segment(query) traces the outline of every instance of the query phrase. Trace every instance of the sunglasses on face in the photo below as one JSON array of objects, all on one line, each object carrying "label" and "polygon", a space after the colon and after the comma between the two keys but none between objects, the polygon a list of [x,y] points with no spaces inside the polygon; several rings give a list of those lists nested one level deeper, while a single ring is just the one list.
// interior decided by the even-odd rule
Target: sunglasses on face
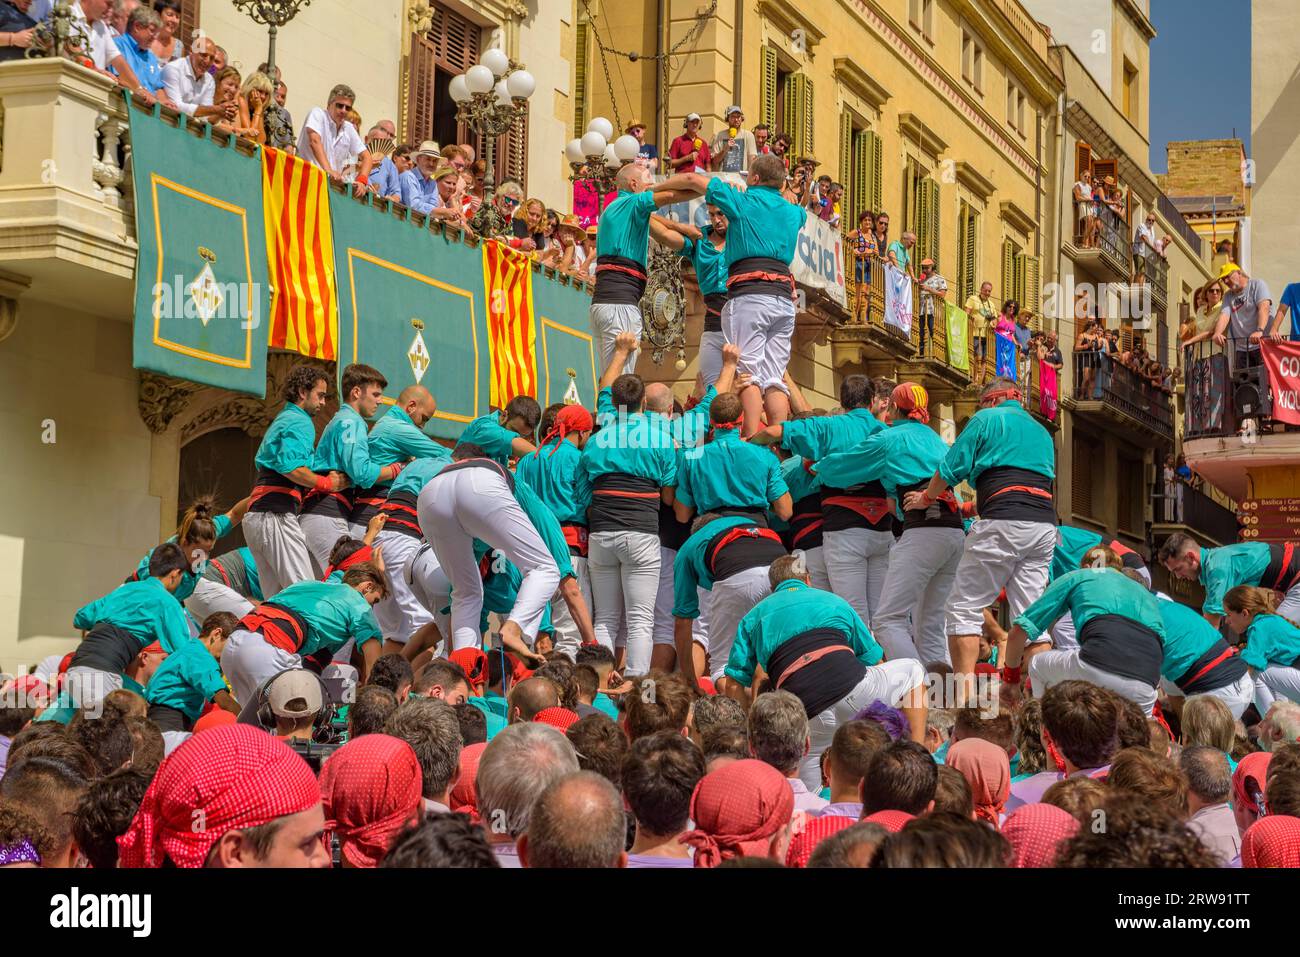
[{"label": "sunglasses on face", "polygon": [[520,205],[520,200],[512,197],[502,197],[501,201],[504,206],[516,207]]}]

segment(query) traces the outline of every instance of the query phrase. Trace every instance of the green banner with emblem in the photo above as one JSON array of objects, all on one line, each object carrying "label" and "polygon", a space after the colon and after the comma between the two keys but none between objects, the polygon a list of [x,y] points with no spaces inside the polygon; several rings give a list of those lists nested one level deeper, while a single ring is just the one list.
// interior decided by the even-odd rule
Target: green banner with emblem
[{"label": "green banner with emblem", "polygon": [[160,118],[157,107],[145,108],[133,104],[129,110],[131,153],[138,247],[135,291],[133,364],[137,368],[261,397],[265,388],[269,292],[259,156],[242,152],[210,127],[181,115],[174,121]]},{"label": "green banner with emblem", "polygon": [[535,275],[532,287],[533,309],[536,326],[536,344],[538,379],[537,399],[543,408],[554,403],[568,401],[576,391],[578,403],[589,409],[595,409],[600,358],[592,334],[589,321],[590,293],[576,281],[561,275],[555,279],[540,282]]},{"label": "green banner with emblem", "polygon": [[968,337],[969,316],[965,311],[952,303],[944,301],[947,343],[948,364],[954,368],[969,372]]}]

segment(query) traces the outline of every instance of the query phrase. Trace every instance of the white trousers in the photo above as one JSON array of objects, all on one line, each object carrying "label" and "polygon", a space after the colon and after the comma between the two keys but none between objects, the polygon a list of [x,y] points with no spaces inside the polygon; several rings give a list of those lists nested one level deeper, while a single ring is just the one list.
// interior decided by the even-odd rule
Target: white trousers
[{"label": "white trousers", "polygon": [[[575,656],[582,639],[567,603],[558,588],[550,603],[551,615],[556,649],[563,652],[571,657]],[[580,591],[590,614],[593,607],[593,601],[587,557],[571,555],[570,559]]]},{"label": "white trousers", "polygon": [[1052,650],[1039,653],[1030,659],[1028,672],[1032,683],[1034,696],[1040,699],[1050,687],[1068,680],[1083,680],[1111,690],[1136,703],[1150,716],[1157,698],[1156,688],[1140,680],[1109,673],[1082,661],[1080,657],[1080,649]]},{"label": "white trousers", "polygon": [[768,566],[759,566],[741,571],[723,580],[714,582],[709,605],[709,676],[716,682],[724,675],[739,623],[761,600],[771,594]]},{"label": "white trousers", "polygon": [[[1240,718],[1246,707],[1250,705],[1255,696],[1256,686],[1255,678],[1248,671],[1236,681],[1228,685],[1203,693],[1218,698],[1226,704],[1236,719]],[[1185,697],[1184,693],[1172,682],[1162,678],[1162,688],[1170,697]]]},{"label": "white trousers", "polygon": [[938,662],[951,664],[945,623],[945,609],[963,549],[964,531],[960,528],[914,528],[906,530],[890,551],[887,576],[877,603],[872,605],[871,631],[889,659],[916,659],[927,664]]},{"label": "white trousers", "polygon": [[373,609],[374,616],[385,638],[404,644],[415,631],[432,620],[432,616],[415,595],[407,581],[406,566],[423,545],[420,539],[397,531],[380,531],[375,543],[377,547],[381,547],[388,593]]},{"label": "white trousers", "polygon": [[[601,357],[601,371],[607,368],[613,357],[616,339],[619,334],[626,331],[634,332],[639,340],[642,333],[643,325],[641,310],[638,305],[610,304],[592,304],[589,308],[589,318]],[[639,349],[632,352],[625,363],[622,372],[625,374],[634,372],[639,353]]]},{"label": "white trousers", "polygon": [[232,692],[240,706],[245,706],[254,700],[257,690],[265,681],[284,670],[302,668],[302,660],[299,655],[285,651],[268,643],[260,633],[237,629],[229,638],[220,659],[222,671],[230,683]]},{"label": "white trousers", "polygon": [[102,715],[102,701],[112,691],[123,689],[124,685],[122,675],[104,671],[86,666],[74,666],[67,669],[65,680],[65,684],[74,703],[78,708],[85,709],[88,717],[98,717]]},{"label": "white trousers", "polygon": [[536,635],[545,607],[559,584],[559,569],[539,535],[500,474],[487,468],[471,467],[438,473],[423,489],[416,505],[422,532],[452,584],[452,650],[480,645],[482,637],[479,626],[483,602],[483,585],[473,547],[474,537],[501,551],[520,571],[522,578],[516,600],[508,619],[515,622],[525,634]]},{"label": "white trousers", "polygon": [[267,600],[289,585],[301,581],[314,580],[312,564],[305,537],[297,515],[288,513],[248,512],[241,523],[245,538],[254,558],[263,595]]},{"label": "white trousers", "polygon": [[[432,548],[423,547],[408,562],[403,575],[406,584],[436,624],[444,639],[449,639],[450,616],[447,610],[451,603],[452,586],[450,580],[442,569]],[[441,650],[444,656],[450,652],[448,647]]]},{"label": "white trousers", "polygon": [[[674,567],[677,550],[666,548],[660,545],[661,558],[659,583],[654,612],[653,644],[675,646],[675,619],[672,612],[675,602],[674,586],[675,582]],[[708,600],[711,592],[697,587],[697,597],[700,614],[692,623],[692,640],[708,650]]]},{"label": "white trousers", "polygon": [[705,390],[716,382],[721,371],[722,363],[722,348],[726,341],[724,333],[720,331],[713,332],[707,331],[701,333],[699,352],[699,370],[702,383]]},{"label": "white trousers", "polygon": [[196,583],[195,590],[185,602],[186,607],[201,626],[203,622],[209,615],[219,612],[228,612],[240,619],[254,609],[251,602],[224,584],[200,577]]},{"label": "white trousers", "polygon": [[722,309],[722,328],[726,342],[739,344],[741,352],[737,370],[751,376],[754,384],[764,391],[770,388],[778,388],[788,393],[784,378],[790,355],[796,312],[793,300],[785,296],[758,294],[729,298]]},{"label": "white trousers", "polygon": [[1072,615],[1068,612],[1062,616],[1050,630],[1051,639],[1053,647],[1058,650],[1078,649],[1079,645]]},{"label": "white trousers", "polygon": [[1261,715],[1266,715],[1269,707],[1279,698],[1300,703],[1300,669],[1274,664],[1269,666],[1265,670],[1254,675],[1254,701]]},{"label": "white trousers", "polygon": [[1275,613],[1292,621],[1300,620],[1300,583],[1290,589],[1279,604]]},{"label": "white trousers", "polygon": [[806,563],[811,586],[824,591],[832,591],[826,565],[824,546],[818,546],[814,548],[804,550]]},{"label": "white trousers", "polygon": [[661,565],[660,544],[656,533],[635,531],[599,531],[590,533],[588,563],[595,613],[594,629],[597,641],[613,652],[620,629],[625,627],[626,636],[625,676],[630,676],[648,673],[652,650],[656,599],[659,588]]},{"label": "white trousers", "polygon": [[978,635],[983,631],[983,611],[993,604],[1005,587],[1012,618],[1017,616],[1042,595],[1048,583],[1051,562],[1057,538],[1056,526],[1048,523],[994,519],[975,520],[966,538],[947,609],[946,628],[948,635]]},{"label": "white trousers", "polygon": [[343,518],[325,514],[302,514],[297,518],[304,535],[316,578],[321,578],[329,564],[329,555],[341,537],[351,537],[349,523]]},{"label": "white trousers", "polygon": [[877,700],[897,708],[905,694],[925,681],[925,669],[916,659],[885,660],[867,669],[860,683],[836,704],[809,719],[809,733],[810,747],[800,766],[799,775],[809,789],[816,792],[821,786],[821,756],[831,745],[835,731],[842,724],[852,719],[853,715]]},{"label": "white trousers", "polygon": [[896,541],[891,532],[860,528],[823,532],[823,555],[831,592],[849,602],[865,623],[871,622],[874,609],[878,606],[889,566],[889,554]]}]

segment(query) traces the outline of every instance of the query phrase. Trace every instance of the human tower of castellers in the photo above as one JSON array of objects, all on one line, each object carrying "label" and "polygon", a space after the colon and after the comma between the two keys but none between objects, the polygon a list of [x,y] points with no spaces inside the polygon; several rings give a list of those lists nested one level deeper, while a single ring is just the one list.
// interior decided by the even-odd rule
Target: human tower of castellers
[{"label": "human tower of castellers", "polygon": [[[303,363],[286,379],[282,408],[260,444],[251,494],[224,512],[200,500],[119,586],[76,612],[77,648],[8,683],[3,697],[0,864],[126,866],[732,866],[740,862],[812,866],[1293,865],[1300,861],[1300,628],[1300,559],[1294,546],[1250,543],[1207,549],[1183,534],[1169,537],[1156,556],[1172,574],[1204,585],[1201,612],[1153,591],[1150,570],[1131,548],[1056,520],[1054,443],[1006,378],[983,386],[978,409],[950,446],[930,426],[929,396],[921,384],[844,376],[835,411],[811,409],[786,372],[796,314],[790,263],[804,212],[783,198],[781,159],[759,155],[743,188],[691,173],[654,183],[639,165],[625,166],[600,226],[590,323],[603,366],[595,410],[520,396],[469,424],[451,450],[422,431],[437,409],[431,390],[411,385],[376,419],[388,380],[361,363],[342,370],[338,411],[317,440],[313,422],[331,387],[326,371]],[[635,374],[650,237],[692,262],[707,307],[691,401]],[[659,217],[656,208],[703,195],[711,225],[700,231]],[[1078,823],[1103,805],[1111,822],[1103,836]],[[248,547],[218,550],[237,524]]]}]

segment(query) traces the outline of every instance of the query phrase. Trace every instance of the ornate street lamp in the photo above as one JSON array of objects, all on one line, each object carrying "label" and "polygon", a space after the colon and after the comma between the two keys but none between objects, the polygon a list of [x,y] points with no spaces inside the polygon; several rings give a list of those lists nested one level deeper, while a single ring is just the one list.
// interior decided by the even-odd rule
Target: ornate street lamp
[{"label": "ornate street lamp", "polygon": [[234,6],[257,23],[268,26],[269,46],[267,58],[268,74],[274,83],[275,77],[275,43],[278,29],[292,20],[302,7],[310,4],[311,0],[233,0]]},{"label": "ornate street lamp", "polygon": [[468,224],[479,236],[490,238],[505,234],[509,228],[509,218],[495,205],[495,158],[497,138],[511,130],[526,114],[528,101],[536,87],[534,78],[499,49],[493,48],[484,52],[479,63],[451,80],[448,93],[457,104],[456,118],[484,138],[485,180],[485,195],[477,211]]},{"label": "ornate street lamp", "polygon": [[570,179],[575,185],[586,182],[595,193],[597,198],[598,219],[600,199],[616,188],[616,174],[622,166],[636,158],[640,149],[638,141],[630,135],[624,135],[611,142],[613,135],[613,127],[609,120],[603,117],[596,117],[589,123],[583,137],[572,139],[566,146],[566,156],[571,168]]}]

